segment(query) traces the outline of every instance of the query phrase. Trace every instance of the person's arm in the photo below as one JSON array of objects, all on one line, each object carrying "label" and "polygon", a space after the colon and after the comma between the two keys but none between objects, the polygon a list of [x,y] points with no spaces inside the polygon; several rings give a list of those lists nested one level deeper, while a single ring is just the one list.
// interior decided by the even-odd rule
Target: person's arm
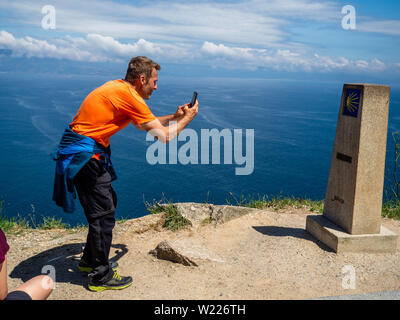
[{"label": "person's arm", "polygon": [[8,291],[7,280],[7,258],[5,258],[4,262],[0,264],[0,300],[4,300],[7,295]]},{"label": "person's arm", "polygon": [[139,125],[135,126],[140,130],[145,130],[151,134],[161,142],[166,143],[175,138],[193,119],[197,115],[198,111],[198,100],[192,108],[188,108],[188,104],[180,107],[183,107],[179,110],[184,114],[179,117],[174,118],[174,122],[168,126],[164,126],[158,118],[149,122]]},{"label": "person's arm", "polygon": [[174,114],[162,116],[157,117],[157,118],[163,126],[168,126],[170,121],[177,121],[183,117],[184,113],[183,108],[184,110],[185,106],[189,106],[189,104],[184,104],[186,105],[179,106],[177,110]]}]

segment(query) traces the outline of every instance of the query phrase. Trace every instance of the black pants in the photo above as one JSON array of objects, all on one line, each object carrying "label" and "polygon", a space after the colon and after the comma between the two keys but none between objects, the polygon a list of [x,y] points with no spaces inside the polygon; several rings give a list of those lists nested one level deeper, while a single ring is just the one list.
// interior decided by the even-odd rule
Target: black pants
[{"label": "black pants", "polygon": [[109,254],[112,241],[112,233],[115,223],[115,219],[114,214],[117,201],[116,195],[111,185],[111,176],[108,172],[98,160],[92,158],[79,172],[74,179],[74,183],[77,190],[80,202],[84,210],[89,226],[87,241],[83,253],[82,259],[94,268],[93,274],[93,278],[100,281],[106,281],[112,277],[113,273],[109,263]]}]

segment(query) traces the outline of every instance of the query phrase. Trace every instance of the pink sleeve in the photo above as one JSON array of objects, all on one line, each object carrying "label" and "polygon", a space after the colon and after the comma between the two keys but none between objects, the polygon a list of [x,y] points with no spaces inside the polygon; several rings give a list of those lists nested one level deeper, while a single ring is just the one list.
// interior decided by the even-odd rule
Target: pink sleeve
[{"label": "pink sleeve", "polygon": [[4,262],[5,258],[5,256],[7,253],[9,249],[5,235],[1,229],[0,230],[0,264]]}]

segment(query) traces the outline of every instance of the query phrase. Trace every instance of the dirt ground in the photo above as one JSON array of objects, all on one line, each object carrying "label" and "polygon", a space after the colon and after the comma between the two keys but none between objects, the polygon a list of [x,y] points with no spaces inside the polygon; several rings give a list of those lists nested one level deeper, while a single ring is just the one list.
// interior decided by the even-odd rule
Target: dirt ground
[{"label": "dirt ground", "polygon": [[[116,224],[110,258],[118,262],[120,274],[133,276],[133,285],[123,290],[111,290],[100,293],[92,292],[87,289],[87,275],[76,270],[86,237],[86,230],[76,233],[66,230],[36,230],[20,235],[9,235],[8,274],[9,291],[44,270],[55,270],[56,287],[49,299],[63,300],[110,299],[209,299],[213,300],[238,299],[264,300],[269,299],[306,299],[338,295],[366,293],[400,289],[400,248],[393,254],[350,253],[338,255],[313,237],[305,230],[306,216],[313,213],[294,209],[281,212],[258,210],[220,225],[209,224],[176,232],[160,228],[161,215],[151,215]],[[205,252],[206,259],[201,259],[198,266],[186,266],[156,258],[148,253],[164,240],[179,241],[194,250]],[[345,287],[346,270],[345,266],[351,266],[355,272],[355,289]],[[381,224],[400,235],[400,221],[383,219]]]}]

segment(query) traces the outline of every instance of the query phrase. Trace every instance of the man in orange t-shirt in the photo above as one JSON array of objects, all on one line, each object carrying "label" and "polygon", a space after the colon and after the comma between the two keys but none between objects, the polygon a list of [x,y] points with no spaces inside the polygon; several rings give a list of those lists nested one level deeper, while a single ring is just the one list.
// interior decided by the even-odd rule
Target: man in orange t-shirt
[{"label": "man in orange t-shirt", "polygon": [[[163,143],[167,143],[174,138],[191,122],[198,112],[198,101],[191,107],[187,104],[178,107],[177,111],[171,115],[156,117],[150,110],[144,100],[149,99],[153,91],[157,89],[157,85],[159,65],[146,57],[134,57],[129,63],[128,69],[124,80],[117,80],[109,81],[93,91],[86,97],[69,127],[75,133],[92,139],[103,146],[109,148],[111,136],[127,126],[131,122],[140,130],[146,130]],[[89,279],[88,288],[93,291],[102,291],[108,289],[123,289],[132,284],[132,278],[120,276],[116,270],[118,265],[114,262],[110,262],[108,258],[112,240],[112,233],[115,223],[114,215],[117,199],[111,183],[114,178],[110,168],[109,154],[98,153],[93,156],[76,175],[73,181],[89,225],[87,240],[81,260],[78,267],[82,271],[89,272]]]}]

